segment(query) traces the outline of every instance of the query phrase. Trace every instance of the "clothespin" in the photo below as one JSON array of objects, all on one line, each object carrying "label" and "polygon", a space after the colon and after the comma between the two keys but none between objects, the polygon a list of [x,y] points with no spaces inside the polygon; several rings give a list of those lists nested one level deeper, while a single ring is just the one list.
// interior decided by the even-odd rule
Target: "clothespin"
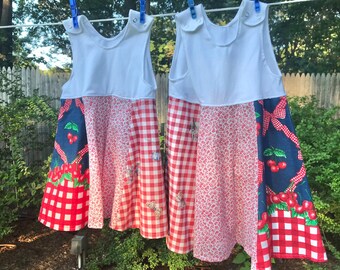
[{"label": "clothespin", "polygon": [[72,17],[73,23],[74,28],[79,28],[78,20],[77,18],[78,14],[78,10],[76,2],[76,0],[69,0],[70,4],[71,13]]},{"label": "clothespin", "polygon": [[145,0],[140,0],[140,23],[143,24],[145,23],[145,19],[146,7]]},{"label": "clothespin", "polygon": [[254,0],[255,8],[255,10],[258,14],[260,11],[260,4],[259,0]]},{"label": "clothespin", "polygon": [[189,0],[187,1],[190,9],[192,19],[196,19],[197,17],[195,9],[195,5],[194,0]]}]

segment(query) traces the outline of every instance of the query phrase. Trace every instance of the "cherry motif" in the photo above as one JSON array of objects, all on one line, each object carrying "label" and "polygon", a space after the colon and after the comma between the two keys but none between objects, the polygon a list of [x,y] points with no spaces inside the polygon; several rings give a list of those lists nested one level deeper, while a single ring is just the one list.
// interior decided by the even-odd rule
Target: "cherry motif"
[{"label": "cherry motif", "polygon": [[78,139],[77,135],[74,135],[74,136],[69,132],[67,135],[67,137],[70,145],[71,144],[72,144],[78,140]]},{"label": "cherry motif", "polygon": [[294,207],[296,205],[296,201],[291,198],[289,198],[287,202],[287,205],[290,207]]},{"label": "cherry motif", "polygon": [[72,175],[75,179],[76,177],[77,179],[78,173],[75,169],[72,173]]},{"label": "cherry motif", "polygon": [[301,214],[305,211],[304,210],[303,206],[297,206],[295,209],[295,210],[297,213]]},{"label": "cherry motif", "polygon": [[285,202],[286,200],[287,202],[288,196],[288,195],[283,192],[280,192],[279,195],[280,200]]},{"label": "cherry motif", "polygon": [[264,227],[265,223],[265,221],[263,220],[259,220],[258,223],[258,229],[262,229]]},{"label": "cherry motif", "polygon": [[316,218],[316,212],[314,210],[310,210],[309,212],[308,210],[308,215],[311,220],[315,220]]},{"label": "cherry motif", "polygon": [[268,160],[266,163],[268,167],[274,166],[275,165],[276,167],[276,162],[273,160]]},{"label": "cherry motif", "polygon": [[84,182],[85,176],[83,175],[82,174],[78,180],[79,184],[80,183]]},{"label": "cherry motif", "polygon": [[262,219],[264,222],[267,221],[268,217],[268,213],[267,212],[263,212],[261,218],[262,216]]},{"label": "cherry motif", "polygon": [[298,195],[297,193],[293,192],[290,194],[294,199],[297,199]]},{"label": "cherry motif", "polygon": [[305,210],[312,210],[313,208],[313,203],[309,201],[305,200],[302,202],[302,206],[303,206]]},{"label": "cherry motif", "polygon": [[279,167],[274,165],[270,167],[271,172],[276,173],[279,171]]},{"label": "cherry motif", "polygon": [[278,196],[277,195],[273,195],[271,198],[272,202],[276,204],[280,202],[280,200]]},{"label": "cherry motif", "polygon": [[278,163],[278,167],[281,169],[285,169],[287,167],[287,163],[283,161]]}]

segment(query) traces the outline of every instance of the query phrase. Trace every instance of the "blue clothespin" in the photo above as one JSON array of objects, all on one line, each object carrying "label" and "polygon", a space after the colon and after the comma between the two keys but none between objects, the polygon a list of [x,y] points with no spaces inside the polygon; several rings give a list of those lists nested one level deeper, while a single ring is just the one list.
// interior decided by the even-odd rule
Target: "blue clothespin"
[{"label": "blue clothespin", "polygon": [[145,0],[140,0],[140,23],[143,24],[145,23],[145,12],[146,14],[145,10],[146,10]]},{"label": "blue clothespin", "polygon": [[188,0],[188,4],[190,9],[191,15],[192,18],[194,19],[198,18],[197,17],[195,9],[195,5],[194,0]]},{"label": "blue clothespin", "polygon": [[259,0],[256,0],[254,1],[255,5],[255,10],[258,14],[260,11],[260,4]]},{"label": "blue clothespin", "polygon": [[76,0],[69,0],[70,4],[71,12],[73,23],[74,28],[79,28],[78,20],[77,18],[78,14],[78,10],[76,2]]}]

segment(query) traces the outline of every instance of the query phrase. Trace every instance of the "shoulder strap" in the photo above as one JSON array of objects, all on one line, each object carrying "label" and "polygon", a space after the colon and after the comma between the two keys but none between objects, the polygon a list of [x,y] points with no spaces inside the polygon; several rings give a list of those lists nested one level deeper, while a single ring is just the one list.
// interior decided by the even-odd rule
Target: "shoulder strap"
[{"label": "shoulder strap", "polygon": [[145,15],[145,22],[143,23],[140,22],[140,12],[134,10],[130,10],[129,13],[129,15],[128,24],[133,27],[130,27],[134,30],[138,32],[145,32],[149,31],[153,23],[154,19],[153,17],[146,14]]},{"label": "shoulder strap", "polygon": [[62,22],[65,29],[67,33],[74,34],[79,34],[83,31],[82,28],[81,20],[83,19],[84,15],[80,15],[79,17],[78,15],[78,28],[75,28],[73,23],[73,19],[71,18],[67,19]]},{"label": "shoulder strap", "polygon": [[260,2],[260,8],[258,12],[256,11],[254,7],[254,3],[251,1],[247,1],[244,9],[242,13],[242,20],[245,25],[251,26],[255,26],[263,22],[266,16],[267,12],[268,5],[266,3]]},{"label": "shoulder strap", "polygon": [[195,20],[192,18],[190,8],[188,8],[185,10],[177,14],[175,18],[177,23],[180,27],[183,30],[187,32],[192,32],[199,28],[203,23],[203,19],[202,12],[203,7],[202,4],[198,4],[200,5],[195,6],[196,16]]}]

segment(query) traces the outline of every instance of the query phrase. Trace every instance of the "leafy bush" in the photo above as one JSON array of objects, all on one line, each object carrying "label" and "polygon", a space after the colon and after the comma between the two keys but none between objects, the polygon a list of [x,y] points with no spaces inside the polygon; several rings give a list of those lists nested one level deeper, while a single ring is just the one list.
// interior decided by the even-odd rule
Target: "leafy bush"
[{"label": "leafy bush", "polygon": [[329,242],[324,235],[325,244],[328,248],[335,256],[340,258],[339,253],[332,244],[339,244],[340,230],[340,133],[340,119],[335,117],[339,115],[339,108],[334,107],[327,109],[318,107],[318,103],[315,97],[290,98],[290,105],[293,119],[299,139],[307,171],[307,174],[311,188],[313,192],[313,197],[318,214],[318,218],[322,232],[332,234],[333,243]]},{"label": "leafy bush", "polygon": [[[53,146],[52,132],[48,132],[55,129],[56,117],[56,111],[51,108],[48,98],[39,96],[35,93],[29,97],[25,96],[22,89],[20,76],[15,75],[9,76],[5,73],[1,71],[0,76],[0,195],[0,239],[11,231],[13,222],[18,219],[18,215],[25,209],[34,207],[40,203],[42,195],[43,181],[48,170],[48,161],[36,161],[28,160],[29,154],[33,152],[38,153],[48,147]],[[46,140],[42,141],[39,137],[41,134],[38,127],[44,127],[47,132]]]},{"label": "leafy bush", "polygon": [[198,261],[189,254],[185,255],[176,254],[168,250],[165,243],[165,239],[149,240],[142,237],[137,229],[125,231],[126,232],[118,232],[111,229],[106,225],[101,234],[94,247],[91,248],[86,265],[86,269],[91,270],[96,270],[101,269],[106,266],[112,266],[118,270],[139,270],[154,269],[160,266],[167,266],[171,270],[178,270],[195,265]]}]

